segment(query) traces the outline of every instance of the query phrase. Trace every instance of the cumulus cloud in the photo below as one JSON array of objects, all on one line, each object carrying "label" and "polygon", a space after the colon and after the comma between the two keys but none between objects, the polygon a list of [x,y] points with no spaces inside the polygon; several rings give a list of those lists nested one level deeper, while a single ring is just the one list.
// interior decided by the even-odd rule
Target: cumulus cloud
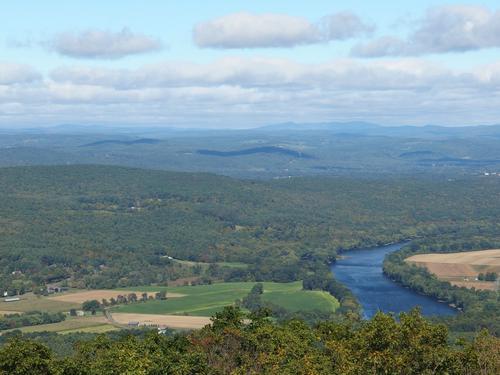
[{"label": "cumulus cloud", "polygon": [[191,86],[204,87],[229,86],[282,91],[308,89],[327,89],[392,90],[431,87],[439,81],[449,84],[457,83],[459,76],[439,66],[420,60],[411,59],[377,62],[368,64],[349,59],[339,60],[318,64],[301,64],[285,59],[229,57],[206,64],[180,63],[172,62],[145,66],[138,69],[113,69],[90,67],[63,67],[53,70],[50,76],[54,82],[65,84],[85,85],[111,87],[117,90],[127,90],[147,88],[171,88]]},{"label": "cumulus cloud", "polygon": [[117,69],[92,66],[69,66],[56,69],[40,80],[22,84],[0,85],[0,123],[39,121],[53,122],[81,121],[141,124],[168,124],[198,126],[218,124],[218,126],[251,125],[279,121],[326,121],[340,119],[362,119],[387,123],[471,123],[496,121],[500,104],[500,62],[465,71],[450,69],[437,63],[415,58],[370,61],[343,59],[317,64],[306,64],[283,59],[232,57],[201,64],[178,62],[167,62],[130,69]]},{"label": "cumulus cloud", "polygon": [[27,65],[22,64],[8,63],[0,63],[0,85],[27,84],[41,79],[41,75],[33,68]]},{"label": "cumulus cloud", "polygon": [[256,14],[243,12],[231,14],[197,24],[193,31],[193,37],[196,44],[200,47],[221,48],[225,49],[244,48],[293,47],[294,46],[328,42],[335,40],[344,40],[372,32],[373,27],[364,23],[358,16],[348,12],[338,13],[324,18],[319,22],[315,24],[302,17],[297,17],[281,14]]},{"label": "cumulus cloud", "polygon": [[461,52],[489,48],[500,47],[500,11],[492,11],[482,6],[470,6],[453,5],[434,8],[427,11],[426,15],[420,20],[416,29],[405,39],[390,37],[384,37],[356,46],[352,49],[352,55],[360,57],[403,56],[419,55],[431,53]]},{"label": "cumulus cloud", "polygon": [[146,35],[134,33],[128,29],[125,28],[118,32],[114,32],[101,30],[88,30],[83,32],[77,33],[68,32],[59,34],[49,43],[49,47],[62,55],[77,58],[100,59],[116,59],[131,55],[145,53],[155,51],[161,49],[161,44],[158,40]]}]

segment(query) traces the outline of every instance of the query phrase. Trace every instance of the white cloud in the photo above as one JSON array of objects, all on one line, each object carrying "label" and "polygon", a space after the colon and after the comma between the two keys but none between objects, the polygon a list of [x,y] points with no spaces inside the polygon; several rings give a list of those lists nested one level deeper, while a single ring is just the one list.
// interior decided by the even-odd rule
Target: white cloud
[{"label": "white cloud", "polygon": [[30,83],[41,79],[41,75],[37,71],[31,67],[27,65],[11,63],[0,63],[0,85],[4,85],[23,84]]},{"label": "white cloud", "polygon": [[365,63],[349,59],[337,60],[320,64],[301,64],[285,59],[231,57],[220,59],[208,64],[166,63],[145,66],[135,70],[86,67],[63,67],[53,71],[50,76],[55,82],[68,84],[111,87],[117,90],[131,90],[145,88],[171,88],[193,86],[201,87],[232,86],[248,88],[281,90],[324,89],[394,90],[431,87],[441,80],[443,84],[454,85],[460,80],[460,76],[434,64],[419,60],[402,60]]},{"label": "white cloud", "polygon": [[433,53],[461,52],[480,49],[500,47],[500,11],[492,11],[480,6],[472,6],[452,5],[430,9],[419,22],[417,28],[405,39],[393,37],[384,37],[356,46],[352,49],[352,55],[360,57],[403,56],[419,55]]},{"label": "white cloud", "polygon": [[334,40],[344,40],[372,32],[373,27],[365,24],[354,14],[347,12],[339,13],[323,18],[318,24],[314,24],[304,18],[280,14],[255,14],[243,12],[231,14],[197,24],[193,31],[193,37],[196,44],[201,47],[221,48],[225,49],[238,48],[294,47],[294,46],[328,42]]},{"label": "white cloud", "polygon": [[62,33],[58,35],[49,44],[50,48],[63,55],[76,58],[103,59],[118,59],[129,55],[140,54],[155,51],[161,48],[161,43],[157,40],[146,35],[134,33],[128,29],[125,28],[118,32],[113,32],[101,30],[89,30],[79,33]]},{"label": "white cloud", "polygon": [[347,59],[318,64],[305,64],[283,59],[234,57],[217,60],[207,64],[188,64],[181,62],[168,62],[131,69],[108,69],[97,67],[61,67],[41,80],[20,84],[0,85],[0,123],[28,122],[39,123],[75,122],[190,125],[247,126],[278,121],[319,121],[359,119],[389,123],[426,123],[459,124],[497,121],[500,98],[500,62],[466,71],[458,71],[421,59],[406,59],[367,61]]},{"label": "white cloud", "polygon": [[320,27],[322,31],[324,39],[329,40],[344,40],[370,34],[375,30],[374,26],[363,22],[358,16],[350,12],[340,12],[323,18],[320,23]]}]

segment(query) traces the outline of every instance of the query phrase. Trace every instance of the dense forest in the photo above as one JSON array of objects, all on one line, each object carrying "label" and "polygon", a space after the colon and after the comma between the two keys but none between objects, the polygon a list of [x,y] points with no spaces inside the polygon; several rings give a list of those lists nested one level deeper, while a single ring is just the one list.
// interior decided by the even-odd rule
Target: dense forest
[{"label": "dense forest", "polygon": [[[96,288],[161,283],[201,271],[191,267],[185,267],[172,259],[217,263],[207,271],[212,277],[230,280],[287,281],[302,279],[312,271],[325,270],[327,262],[333,261],[339,250],[384,243],[417,237],[438,237],[464,229],[494,225],[491,218],[500,216],[500,201],[490,198],[500,195],[500,185],[497,181],[475,178],[459,180],[423,179],[418,180],[295,179],[266,182],[241,181],[213,175],[177,173],[97,166],[59,166],[55,167],[25,167],[0,169],[0,255],[1,285],[11,293],[20,292],[48,283],[65,280],[72,286]],[[224,262],[244,262],[248,268],[224,268]],[[488,241],[489,236],[476,237],[475,242]]]},{"label": "dense forest", "polygon": [[[338,313],[359,312],[359,306],[349,290],[333,279],[328,266],[339,252],[413,238],[412,249],[422,251],[454,251],[458,249],[482,249],[500,246],[499,225],[493,218],[500,217],[500,201],[491,197],[500,196],[500,185],[497,180],[478,178],[447,179],[443,178],[394,179],[300,178],[270,181],[242,181],[216,175],[180,173],[100,166],[55,166],[51,167],[21,167],[0,169],[0,290],[12,295],[29,291],[44,293],[48,284],[57,283],[73,287],[106,288],[153,284],[164,285],[183,277],[197,278],[197,282],[230,281],[288,281],[303,280],[304,289],[320,289],[328,291],[342,303]],[[498,297],[491,293],[474,291],[447,292],[451,286],[444,287],[423,270],[416,270],[404,264],[405,252],[394,254],[385,268],[388,275],[418,291],[455,304],[466,312],[450,322],[457,330],[470,331],[484,326],[498,335]],[[185,260],[199,262],[198,266],[187,266]],[[241,266],[231,267],[236,261]]]},{"label": "dense forest", "polygon": [[428,323],[416,310],[406,314],[401,314],[398,321],[392,316],[379,313],[370,321],[345,320],[324,322],[312,327],[299,320],[292,320],[278,325],[271,322],[264,313],[253,315],[251,320],[245,323],[239,309],[230,307],[215,316],[211,325],[189,334],[162,335],[152,333],[140,336],[128,335],[117,338],[100,335],[90,340],[76,343],[73,352],[68,356],[60,357],[38,340],[29,340],[20,336],[13,336],[0,350],[0,374],[55,374],[76,374],[80,375],[115,374],[322,374],[356,375],[373,374],[464,374],[498,374],[500,370],[500,340],[481,331],[472,342],[459,341],[449,344],[447,328],[443,325]]}]

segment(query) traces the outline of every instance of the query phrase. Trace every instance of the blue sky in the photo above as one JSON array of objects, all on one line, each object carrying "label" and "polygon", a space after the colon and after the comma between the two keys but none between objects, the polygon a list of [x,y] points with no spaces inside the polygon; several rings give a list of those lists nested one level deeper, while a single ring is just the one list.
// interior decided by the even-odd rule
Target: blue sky
[{"label": "blue sky", "polygon": [[365,120],[389,125],[438,123],[445,125],[467,125],[498,122],[500,103],[500,4],[496,1],[481,1],[464,3],[435,1],[406,1],[401,6],[392,1],[287,1],[283,0],[231,1],[25,1],[3,2],[0,18],[0,126],[45,126],[64,123],[226,127],[247,127],[276,122],[295,121],[307,122]]}]

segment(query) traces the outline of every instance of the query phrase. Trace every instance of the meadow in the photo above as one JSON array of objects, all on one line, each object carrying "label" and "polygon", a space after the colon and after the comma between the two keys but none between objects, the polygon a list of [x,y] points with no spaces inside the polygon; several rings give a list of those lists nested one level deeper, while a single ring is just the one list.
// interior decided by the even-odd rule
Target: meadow
[{"label": "meadow", "polygon": [[[231,283],[220,283],[207,285],[172,287],[167,288],[167,300],[157,300],[114,307],[112,312],[146,314],[181,314],[197,316],[211,316],[226,306],[234,304],[236,300],[245,297],[256,283],[253,282],[235,282]],[[310,311],[333,312],[338,308],[339,304],[335,298],[326,292],[318,291],[302,291],[302,283],[299,281],[290,283],[282,283],[266,282],[262,283],[264,287],[263,300],[282,307],[291,312],[302,311]],[[184,294],[184,297],[172,299],[168,298],[169,293]],[[136,290],[147,291],[147,287],[138,287]],[[148,287],[156,290],[158,287]],[[126,288],[130,291],[135,288]]]}]

